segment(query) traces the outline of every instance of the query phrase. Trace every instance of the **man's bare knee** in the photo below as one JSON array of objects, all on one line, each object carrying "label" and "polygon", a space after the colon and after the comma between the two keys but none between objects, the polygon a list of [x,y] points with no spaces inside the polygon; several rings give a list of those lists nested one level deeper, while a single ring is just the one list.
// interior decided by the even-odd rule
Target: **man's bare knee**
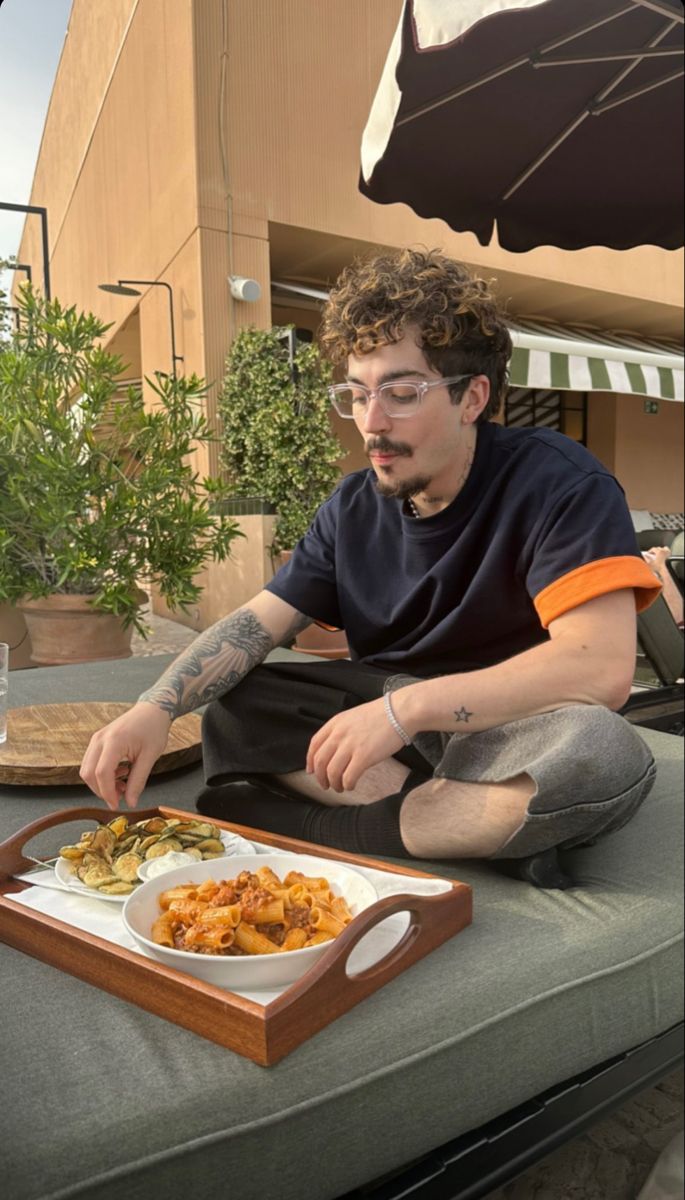
[{"label": "man's bare knee", "polygon": [[435,778],[408,793],[401,810],[400,825],[402,839],[409,852],[417,857],[489,857],[502,848],[523,823],[529,802],[536,789],[530,776],[523,774],[503,783],[469,783]]},{"label": "man's bare knee", "polygon": [[344,791],[340,793],[322,787],[315,776],[303,770],[274,776],[285,786],[308,798],[329,806],[352,805],[364,805],[372,803],[400,790],[409,772],[408,768],[395,759],[391,758],[370,768],[362,774],[354,790]]}]

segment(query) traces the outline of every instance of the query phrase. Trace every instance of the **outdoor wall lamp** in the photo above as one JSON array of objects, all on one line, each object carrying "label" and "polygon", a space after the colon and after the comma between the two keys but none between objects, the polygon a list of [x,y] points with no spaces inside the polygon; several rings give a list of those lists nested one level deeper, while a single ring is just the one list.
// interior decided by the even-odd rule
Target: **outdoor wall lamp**
[{"label": "outdoor wall lamp", "polygon": [[[39,214],[41,218],[43,263],[44,273],[44,293],[46,301],[51,299],[49,261],[48,231],[47,220],[47,208],[38,206],[26,205],[21,205],[5,202],[0,202],[0,209],[11,211],[23,212],[27,214]],[[27,270],[31,281],[30,268],[17,265],[17,269]]]},{"label": "outdoor wall lamp", "polygon": [[30,265],[18,263],[10,263],[5,266],[5,270],[22,271],[26,273],[28,283],[32,283],[32,269]]},{"label": "outdoor wall lamp", "polygon": [[261,288],[259,283],[255,280],[241,276],[229,275],[228,278],[231,294],[234,299],[246,302],[255,302],[259,300],[261,296]]},{"label": "outdoor wall lamp", "polygon": [[167,289],[169,298],[169,306],[172,356],[172,378],[177,379],[176,363],[184,361],[182,356],[177,355],[176,348],[173,302],[173,294],[171,285],[164,281],[136,280],[118,280],[116,284],[110,284],[106,283],[98,285],[99,289],[117,295],[140,296],[141,292],[133,285],[146,286],[159,286]]}]

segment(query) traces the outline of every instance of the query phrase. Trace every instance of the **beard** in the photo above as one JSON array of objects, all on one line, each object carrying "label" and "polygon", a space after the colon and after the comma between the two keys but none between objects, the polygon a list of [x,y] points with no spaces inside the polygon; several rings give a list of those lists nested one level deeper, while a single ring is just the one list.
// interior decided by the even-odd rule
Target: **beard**
[{"label": "beard", "polygon": [[[431,476],[418,475],[402,480],[393,479],[390,475],[386,478],[377,474],[376,479],[377,490],[381,496],[388,498],[395,498],[403,501],[408,499],[414,495],[427,489],[431,481]],[[365,448],[367,456],[374,450],[383,453],[392,453],[402,457],[411,457],[413,453],[411,446],[401,442],[394,442],[383,436],[368,439]]]},{"label": "beard", "polygon": [[431,477],[417,475],[405,480],[396,480],[376,478],[376,487],[379,494],[387,498],[394,498],[404,501],[421,492],[425,492],[431,483]]}]

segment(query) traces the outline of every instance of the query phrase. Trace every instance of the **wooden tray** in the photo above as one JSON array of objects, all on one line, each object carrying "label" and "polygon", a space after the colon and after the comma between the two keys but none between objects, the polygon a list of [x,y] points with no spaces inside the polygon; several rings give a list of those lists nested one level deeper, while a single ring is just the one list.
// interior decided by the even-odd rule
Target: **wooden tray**
[{"label": "wooden tray", "polygon": [[[0,747],[0,783],[15,785],[46,786],[81,783],[79,768],[92,734],[129,709],[131,704],[107,702],[84,702],[22,707],[8,710],[8,735],[6,743]],[[162,773],[201,760],[201,718],[196,714],[189,714],[176,719],[171,726],[167,748],[152,768],[152,774]]]},{"label": "wooden tray", "polygon": [[[264,1006],[199,980],[32,909],[14,904],[8,897],[30,886],[10,877],[36,865],[22,855],[22,847],[38,833],[65,822],[101,819],[111,814],[101,808],[77,808],[53,813],[28,825],[0,845],[0,939],[11,946],[238,1053],[264,1066],[270,1066],[468,925],[472,917],[472,889],[466,884],[450,880],[450,891],[436,896],[386,896],[357,916],[310,971],[275,1000]],[[365,971],[348,977],[345,964],[355,944],[382,919],[401,911],[409,911],[409,925],[400,942],[383,959]],[[437,878],[407,867],[397,868],[386,863],[212,819],[215,824],[261,842],[297,853],[305,853],[415,878]],[[195,818],[198,814],[161,806],[130,814],[137,820],[153,816]]]}]

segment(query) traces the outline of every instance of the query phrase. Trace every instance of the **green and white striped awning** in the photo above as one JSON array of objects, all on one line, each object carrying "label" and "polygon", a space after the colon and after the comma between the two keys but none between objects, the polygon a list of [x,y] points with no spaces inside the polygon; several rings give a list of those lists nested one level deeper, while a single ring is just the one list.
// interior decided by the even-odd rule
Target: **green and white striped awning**
[{"label": "green and white striped awning", "polygon": [[[510,364],[510,385],[517,388],[634,394],[651,398],[684,402],[684,361],[681,348],[677,344],[663,341],[638,341],[622,334],[579,327],[561,327],[547,322],[517,319],[509,325],[514,348]],[[328,297],[328,291],[307,285],[273,281],[272,296],[274,300],[319,309]]]},{"label": "green and white striped awning", "polygon": [[518,323],[510,328],[514,347],[509,370],[511,386],[534,389],[568,390],[582,392],[614,392],[684,402],[684,359],[674,348],[665,344],[630,341],[617,335],[607,335],[611,340],[595,340],[582,332],[548,326]]}]

